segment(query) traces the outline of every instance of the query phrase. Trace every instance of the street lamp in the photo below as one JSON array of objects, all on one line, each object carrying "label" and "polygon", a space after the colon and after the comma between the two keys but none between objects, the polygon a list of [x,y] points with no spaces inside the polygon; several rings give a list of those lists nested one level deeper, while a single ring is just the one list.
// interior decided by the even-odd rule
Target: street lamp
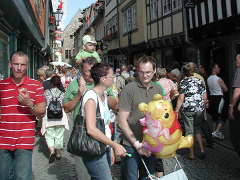
[{"label": "street lamp", "polygon": [[58,8],[56,12],[54,14],[56,22],[56,26],[59,26],[59,22],[61,21],[63,15],[63,11],[62,13],[59,8]]}]

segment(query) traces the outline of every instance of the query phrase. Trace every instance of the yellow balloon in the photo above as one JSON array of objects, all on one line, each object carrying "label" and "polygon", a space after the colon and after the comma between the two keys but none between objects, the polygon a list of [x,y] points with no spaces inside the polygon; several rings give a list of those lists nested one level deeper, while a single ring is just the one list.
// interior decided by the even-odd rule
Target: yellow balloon
[{"label": "yellow balloon", "polygon": [[173,157],[175,154],[177,149],[188,148],[193,147],[194,140],[192,134],[185,137],[182,134],[181,128],[177,118],[176,112],[174,112],[171,103],[163,100],[161,94],[157,94],[152,98],[154,99],[147,104],[145,103],[140,103],[138,107],[141,112],[145,114],[145,117],[139,120],[142,126],[143,124],[143,139],[142,143],[144,147],[155,154],[159,158],[165,159]]}]

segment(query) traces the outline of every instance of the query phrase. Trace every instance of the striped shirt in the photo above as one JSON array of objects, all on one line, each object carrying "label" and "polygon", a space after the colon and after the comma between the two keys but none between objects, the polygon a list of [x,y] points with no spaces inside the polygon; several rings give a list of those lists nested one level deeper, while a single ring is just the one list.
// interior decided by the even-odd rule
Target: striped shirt
[{"label": "striped shirt", "polygon": [[26,88],[29,94],[30,99],[34,104],[43,103],[45,102],[44,89],[41,82],[38,81],[25,76],[22,84],[18,86],[13,82],[12,77],[0,81],[0,100],[1,108],[0,131],[0,149],[12,150],[19,149],[33,149],[35,141],[35,126],[36,116],[32,114],[28,107],[18,102],[17,97],[21,88]]}]

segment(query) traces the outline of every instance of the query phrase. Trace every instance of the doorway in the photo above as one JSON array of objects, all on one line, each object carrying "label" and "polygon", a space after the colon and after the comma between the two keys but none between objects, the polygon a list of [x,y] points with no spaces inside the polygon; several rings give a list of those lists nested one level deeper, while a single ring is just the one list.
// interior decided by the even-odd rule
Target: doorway
[{"label": "doorway", "polygon": [[205,66],[208,74],[210,77],[211,73],[209,67],[211,63],[215,63],[219,65],[220,69],[220,73],[218,75],[224,82],[228,88],[229,91],[225,93],[224,94],[224,99],[226,104],[229,104],[230,94],[231,93],[229,93],[231,89],[228,85],[229,85],[229,65],[228,54],[228,50],[227,45],[221,42],[216,42],[212,43],[211,41],[211,46],[209,43],[208,45],[204,51],[204,59],[203,58],[201,64],[202,62]]}]

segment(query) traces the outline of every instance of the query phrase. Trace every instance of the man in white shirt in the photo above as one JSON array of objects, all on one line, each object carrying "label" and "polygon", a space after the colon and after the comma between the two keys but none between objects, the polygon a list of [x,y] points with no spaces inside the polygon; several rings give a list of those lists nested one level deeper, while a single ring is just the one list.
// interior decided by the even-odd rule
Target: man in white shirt
[{"label": "man in white shirt", "polygon": [[[223,108],[224,101],[223,96],[223,92],[227,92],[229,90],[228,89],[223,80],[219,77],[216,75],[220,73],[220,69],[218,65],[214,63],[210,65],[211,74],[207,80],[208,87],[210,92],[209,105],[209,113],[212,117],[213,125],[213,131],[212,136],[220,139],[224,139],[224,135],[220,132],[220,130],[225,123],[226,121],[226,119],[221,117],[221,112]],[[217,125],[218,122],[218,127]]]}]

